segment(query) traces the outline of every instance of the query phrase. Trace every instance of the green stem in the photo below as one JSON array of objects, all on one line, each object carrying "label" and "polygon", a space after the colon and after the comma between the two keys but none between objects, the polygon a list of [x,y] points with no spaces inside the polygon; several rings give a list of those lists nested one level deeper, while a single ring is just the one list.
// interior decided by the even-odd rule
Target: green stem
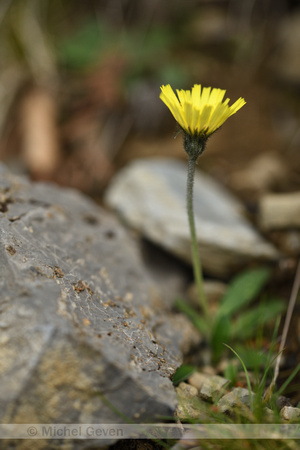
[{"label": "green stem", "polygon": [[206,317],[210,322],[210,314],[206,297],[204,290],[202,270],[199,254],[197,240],[194,217],[193,196],[194,177],[195,173],[196,158],[189,156],[188,161],[187,191],[187,209],[188,217],[191,239],[191,244],[193,263],[193,267],[195,280],[198,294],[201,306]]}]

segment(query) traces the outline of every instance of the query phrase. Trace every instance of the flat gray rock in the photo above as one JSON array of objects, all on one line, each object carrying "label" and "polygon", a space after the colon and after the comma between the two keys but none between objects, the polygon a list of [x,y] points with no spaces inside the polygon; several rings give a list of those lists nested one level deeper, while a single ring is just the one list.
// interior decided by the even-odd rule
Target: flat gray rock
[{"label": "flat gray rock", "polygon": [[[169,378],[181,363],[180,343],[172,342],[172,333],[179,334],[168,321],[163,309],[155,310],[159,298],[145,270],[136,242],[116,220],[86,197],[73,190],[62,189],[49,184],[32,184],[25,179],[12,175],[0,164],[0,283],[1,295],[0,338],[1,342],[0,375],[1,423],[124,423],[116,411],[135,421],[157,420],[157,416],[172,416],[176,406],[175,392]],[[156,340],[154,328],[157,324],[157,315],[170,343],[169,349]],[[77,441],[75,448],[107,445],[108,441]]]},{"label": "flat gray rock", "polygon": [[[136,160],[118,173],[111,183],[106,193],[106,203],[113,209],[132,227],[138,230],[150,240],[161,246],[187,262],[191,262],[190,238],[186,210],[186,177],[187,167],[185,163],[177,160],[162,158]],[[209,176],[197,171],[194,187],[195,218],[199,248],[204,269],[210,274],[220,276],[227,275],[240,266],[254,260],[272,261],[278,259],[278,252],[274,247],[263,239],[243,215],[242,205],[228,192]]]}]

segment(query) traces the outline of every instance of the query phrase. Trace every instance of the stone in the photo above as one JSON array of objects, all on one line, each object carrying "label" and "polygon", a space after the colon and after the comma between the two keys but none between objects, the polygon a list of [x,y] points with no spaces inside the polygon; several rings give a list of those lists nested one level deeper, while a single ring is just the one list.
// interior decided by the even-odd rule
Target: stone
[{"label": "stone", "polygon": [[250,401],[249,390],[241,387],[237,387],[230,392],[225,395],[218,401],[217,405],[221,413],[225,413],[231,411],[235,408],[242,413],[244,408],[242,406],[250,407]]},{"label": "stone", "polygon": [[168,323],[166,327],[166,321],[164,317],[157,317],[155,327],[155,336],[157,340],[164,343],[170,353],[177,357],[178,361],[180,359],[182,354],[186,355],[190,354],[193,349],[198,349],[202,342],[202,337],[198,330],[193,325],[190,320],[184,314],[173,314],[168,316]]},{"label": "stone", "polygon": [[[172,341],[172,330],[162,300],[158,311],[158,293],[144,267],[137,241],[108,213],[82,194],[70,189],[63,189],[47,183],[31,183],[26,179],[11,174],[0,164],[0,234],[1,344],[0,373],[1,423],[119,423],[124,421],[119,414],[136,421],[155,421],[158,416],[172,416],[177,405],[176,395],[170,378],[183,361],[177,338],[173,343],[174,354],[155,336],[157,322],[168,331],[168,339]],[[83,448],[84,441],[77,441],[73,448]],[[96,446],[108,445],[109,441],[99,441]]]},{"label": "stone", "polygon": [[200,398],[206,401],[213,402],[217,401],[220,397],[224,395],[226,387],[230,384],[230,381],[222,377],[217,375],[212,375],[214,376],[208,377],[206,378],[203,383],[199,391],[199,394]]},{"label": "stone", "polygon": [[194,372],[190,377],[188,381],[191,385],[198,389],[198,391],[200,390],[203,384],[207,377],[206,375],[199,372]]},{"label": "stone", "polygon": [[300,415],[300,408],[293,407],[289,406],[285,406],[281,409],[280,414],[281,418],[287,421],[299,421]]},{"label": "stone", "polygon": [[198,394],[198,389],[195,387],[187,383],[183,382],[181,382],[176,390],[178,395],[183,396],[186,398],[193,398],[197,396]]},{"label": "stone", "polygon": [[177,396],[178,400],[178,405],[176,410],[175,417],[181,421],[184,421],[194,419],[199,419],[204,420],[208,419],[206,411],[206,406],[202,400],[198,398],[198,392],[197,388],[186,383],[182,382],[176,389]]},{"label": "stone", "polygon": [[181,261],[175,258],[168,252],[146,240],[142,240],[141,245],[143,260],[148,273],[153,281],[154,285],[159,286],[159,290],[165,306],[172,309],[174,305],[174,299],[185,297],[191,279],[190,268]]},{"label": "stone", "polygon": [[[190,236],[187,218],[185,201],[186,193],[186,164],[182,161],[164,158],[148,158],[134,161],[118,173],[113,179],[105,194],[105,203],[116,211],[127,224],[139,232],[148,239],[167,250],[184,261],[191,264]],[[204,270],[208,273],[215,276],[227,276],[242,265],[254,260],[267,261],[275,261],[279,256],[278,251],[269,243],[265,241],[243,216],[241,204],[223,187],[206,174],[197,171],[194,186],[195,219],[200,253]]]},{"label": "stone", "polygon": [[300,192],[292,192],[294,193],[280,194],[266,194],[261,198],[259,206],[260,213],[259,214],[261,226],[263,230],[274,230],[300,228]]}]

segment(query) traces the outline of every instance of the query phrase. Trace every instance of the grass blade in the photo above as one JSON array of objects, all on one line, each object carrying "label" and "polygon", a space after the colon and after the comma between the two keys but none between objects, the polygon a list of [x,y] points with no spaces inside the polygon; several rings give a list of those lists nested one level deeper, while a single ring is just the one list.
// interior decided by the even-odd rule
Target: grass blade
[{"label": "grass blade", "polygon": [[228,345],[224,343],[225,346],[227,347],[236,355],[240,362],[242,366],[245,373],[248,388],[249,392],[249,397],[251,410],[253,410],[253,401],[252,390],[249,376],[248,371],[243,361],[236,351],[231,347]]}]

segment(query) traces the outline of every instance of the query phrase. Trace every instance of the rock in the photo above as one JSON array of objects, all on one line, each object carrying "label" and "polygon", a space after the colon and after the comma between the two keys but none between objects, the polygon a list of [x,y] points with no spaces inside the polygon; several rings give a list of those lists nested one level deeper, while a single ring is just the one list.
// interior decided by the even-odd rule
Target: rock
[{"label": "rock", "polygon": [[[0,224],[1,354],[0,390],[1,406],[0,418],[2,423],[114,423],[123,422],[115,410],[135,421],[155,420],[159,416],[172,416],[177,403],[175,391],[169,378],[182,362],[179,347],[173,342],[174,355],[155,336],[156,321],[167,330],[169,341],[173,334],[161,301],[161,308],[154,310],[153,298],[158,302],[158,295],[145,270],[137,243],[116,220],[86,197],[73,190],[62,189],[49,184],[32,184],[27,179],[11,175],[0,164]],[[84,447],[84,441],[76,441],[76,448]],[[108,441],[101,440],[96,446],[108,445]]]},{"label": "rock", "polygon": [[[149,159],[135,160],[116,175],[106,192],[105,201],[112,209],[116,210],[127,223],[150,240],[161,246],[186,262],[191,263],[190,235],[188,226],[185,202],[186,190],[186,164],[180,161],[169,159],[157,158]],[[243,216],[241,204],[221,186],[208,176],[198,171],[195,180],[195,218],[200,252],[204,269],[212,275],[221,276],[229,275],[233,270],[253,260],[275,260],[279,257],[276,249],[262,238]]]},{"label": "rock", "polygon": [[204,420],[209,419],[205,411],[205,406],[202,400],[200,400],[197,395],[198,393],[198,389],[186,383],[182,382],[176,389],[177,396],[178,400],[178,404],[175,416],[181,421],[185,421],[193,419],[199,419]]},{"label": "rock", "polygon": [[265,230],[300,228],[300,192],[293,192],[295,193],[281,194],[268,194],[262,197],[260,201],[260,221],[261,227]]},{"label": "rock", "polygon": [[194,372],[189,379],[189,384],[190,384],[199,390],[200,390],[203,384],[207,377],[206,375],[199,372]]},{"label": "rock", "polygon": [[[181,261],[159,247],[146,240],[142,240],[142,255],[145,266],[149,275],[153,281],[153,284],[159,287],[159,292],[163,298],[163,302],[166,307],[173,308],[175,299],[179,297],[185,297],[191,278],[191,272],[189,267]],[[161,298],[159,298],[159,302],[161,302]]]},{"label": "rock", "polygon": [[195,348],[199,349],[202,339],[201,335],[197,329],[192,325],[190,320],[183,314],[168,315],[168,326],[166,326],[166,321],[163,316],[161,321],[160,317],[156,317],[155,332],[155,336],[158,341],[164,343],[170,353],[177,356],[178,361],[182,354],[187,355]]},{"label": "rock", "polygon": [[206,401],[214,402],[219,399],[222,395],[224,395],[226,387],[230,384],[230,381],[222,377],[217,375],[212,375],[214,376],[208,377],[206,378],[203,383],[199,391],[199,397]]},{"label": "rock", "polygon": [[217,404],[218,407],[220,411],[221,412],[225,413],[226,412],[231,411],[235,408],[242,413],[243,411],[243,406],[245,406],[249,407],[250,403],[249,390],[244,388],[238,387],[236,388],[235,388],[230,392],[222,397]]},{"label": "rock", "polygon": [[297,408],[289,406],[285,406],[281,409],[280,414],[281,418],[288,421],[299,421],[300,413],[300,408]]},{"label": "rock", "polygon": [[178,395],[183,396],[187,399],[191,399],[192,398],[197,397],[198,393],[198,389],[195,387],[187,383],[183,382],[181,382],[176,390]]}]

